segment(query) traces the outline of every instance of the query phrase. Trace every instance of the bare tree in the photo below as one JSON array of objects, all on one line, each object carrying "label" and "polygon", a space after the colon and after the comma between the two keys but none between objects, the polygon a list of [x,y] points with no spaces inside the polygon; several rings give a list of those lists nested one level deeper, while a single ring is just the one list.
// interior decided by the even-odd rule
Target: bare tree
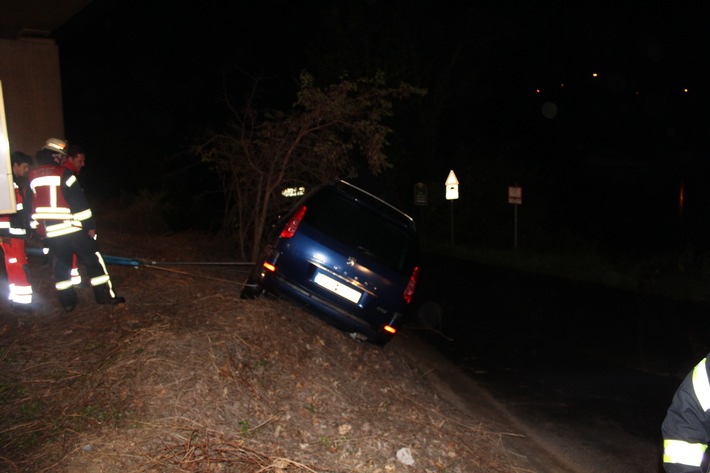
[{"label": "bare tree", "polygon": [[284,188],[296,186],[310,187],[340,177],[355,177],[359,170],[366,169],[376,175],[391,165],[384,152],[388,134],[392,131],[383,121],[392,114],[393,101],[415,95],[422,95],[426,92],[403,82],[393,87],[387,86],[384,74],[378,73],[373,77],[354,80],[345,79],[326,87],[318,87],[310,74],[303,72],[300,77],[300,87],[294,107],[286,112],[258,110],[254,101],[256,89],[240,109],[232,108],[233,116],[223,131],[210,132],[196,148],[198,155],[219,173],[225,195],[224,226],[235,238],[242,257],[255,260],[267,225],[288,203],[281,193]]}]

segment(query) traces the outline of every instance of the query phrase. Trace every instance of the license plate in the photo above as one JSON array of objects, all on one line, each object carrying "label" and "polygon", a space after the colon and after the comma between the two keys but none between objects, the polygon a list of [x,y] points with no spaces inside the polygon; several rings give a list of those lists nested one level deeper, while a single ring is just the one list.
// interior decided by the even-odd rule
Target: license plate
[{"label": "license plate", "polygon": [[361,294],[360,292],[340,283],[334,279],[322,273],[317,273],[313,281],[320,286],[325,288],[334,293],[356,304],[360,300]]}]

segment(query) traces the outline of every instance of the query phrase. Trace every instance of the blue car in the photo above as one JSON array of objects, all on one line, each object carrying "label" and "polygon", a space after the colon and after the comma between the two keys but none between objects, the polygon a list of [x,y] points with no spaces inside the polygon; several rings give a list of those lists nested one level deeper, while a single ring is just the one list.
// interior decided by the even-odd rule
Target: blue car
[{"label": "blue car", "polygon": [[269,293],[297,301],[336,327],[349,333],[356,338],[384,344],[391,340],[402,322],[414,294],[419,274],[417,232],[412,218],[379,198],[345,181],[340,180],[317,188],[308,194],[280,221],[242,291],[242,298],[250,298]]}]

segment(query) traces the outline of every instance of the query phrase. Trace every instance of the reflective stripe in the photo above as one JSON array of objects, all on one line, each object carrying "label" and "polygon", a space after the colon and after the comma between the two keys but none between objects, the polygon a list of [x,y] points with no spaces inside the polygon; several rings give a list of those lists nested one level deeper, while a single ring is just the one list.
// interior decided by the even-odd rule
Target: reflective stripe
[{"label": "reflective stripe", "polygon": [[18,262],[17,258],[13,258],[15,257],[11,258],[8,258],[7,262],[11,264],[16,264]]},{"label": "reflective stripe", "polygon": [[62,219],[66,217],[71,214],[71,210],[67,207],[59,207],[53,206],[55,207],[38,207],[34,210],[38,213],[49,213],[61,215]]},{"label": "reflective stripe", "polygon": [[29,296],[25,295],[15,295],[14,299],[11,301],[17,304],[31,304],[32,302],[32,297],[30,294]]},{"label": "reflective stripe", "polygon": [[49,175],[45,176],[36,177],[31,181],[30,186],[33,191],[40,186],[61,186],[61,177],[54,175]]},{"label": "reflective stripe", "polygon": [[53,238],[66,235],[69,234],[74,233],[81,230],[73,227],[72,228],[68,228],[60,231],[51,232],[47,232],[46,234],[46,238]]},{"label": "reflective stripe", "polygon": [[55,288],[58,290],[65,290],[73,287],[71,280],[67,280],[65,281],[60,281],[56,283],[55,284]]},{"label": "reflective stripe", "polygon": [[10,222],[8,221],[0,221],[0,229],[4,230],[8,230],[9,235],[26,235],[27,231],[23,228],[18,228],[12,227]]},{"label": "reflective stripe", "polygon": [[76,184],[77,179],[75,175],[73,175],[69,177],[66,182],[67,187],[71,187],[75,182]]},{"label": "reflective stripe", "polygon": [[50,225],[46,226],[46,238],[52,238],[76,232],[81,230],[81,224],[78,222],[74,222],[67,220],[58,224]]},{"label": "reflective stripe", "polygon": [[710,410],[710,382],[708,378],[706,366],[706,357],[696,365],[693,371],[692,379],[693,389],[703,411],[707,411]]},{"label": "reflective stripe", "polygon": [[[117,297],[113,290],[111,281],[109,277],[107,269],[104,261],[100,252],[96,251],[95,254],[103,269],[106,279],[105,283],[106,283],[111,299]],[[96,285],[92,279],[92,286]],[[93,278],[96,279],[98,278]]]},{"label": "reflective stripe", "polygon": [[664,450],[663,463],[676,463],[696,467],[700,467],[703,459],[704,453],[708,445],[694,443],[690,443],[678,440],[664,440]]},{"label": "reflective stripe", "polygon": [[23,295],[27,295],[32,296],[33,292],[31,285],[15,285],[15,294]]},{"label": "reflective stripe", "polygon": [[79,221],[83,221],[88,219],[92,217],[92,213],[91,209],[88,209],[77,213],[73,215],[74,218]]},{"label": "reflective stripe", "polygon": [[15,286],[14,291],[14,296],[12,301],[19,304],[32,304],[32,298],[33,292],[31,286]]},{"label": "reflective stripe", "polygon": [[73,267],[75,268],[72,268],[70,273],[71,275],[71,280],[74,286],[75,285],[80,285],[82,280],[79,272],[77,268]]},{"label": "reflective stripe", "polygon": [[78,228],[82,227],[79,225],[73,225],[71,221],[69,220],[62,221],[64,222],[48,225],[46,225],[46,229],[49,231],[58,231],[74,226]]},{"label": "reflective stripe", "polygon": [[67,208],[49,208],[46,207],[42,208],[37,208],[33,214],[32,213],[32,218],[36,220],[62,220],[66,219],[71,216],[71,211]]},{"label": "reflective stripe", "polygon": [[101,275],[103,276],[99,276],[92,278],[91,278],[90,282],[92,286],[96,286],[100,285],[105,284],[110,281],[109,280],[109,276],[107,275]]}]

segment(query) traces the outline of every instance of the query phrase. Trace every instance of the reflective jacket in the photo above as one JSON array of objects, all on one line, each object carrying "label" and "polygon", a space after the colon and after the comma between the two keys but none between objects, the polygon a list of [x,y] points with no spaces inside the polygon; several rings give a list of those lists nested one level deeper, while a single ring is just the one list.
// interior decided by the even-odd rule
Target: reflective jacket
[{"label": "reflective jacket", "polygon": [[83,191],[78,182],[77,178],[71,170],[57,165],[42,165],[30,171],[30,187],[33,193],[32,210],[32,218],[39,233],[47,238],[54,238],[86,229],[86,230],[95,228],[94,218]]},{"label": "reflective jacket", "polygon": [[24,206],[23,194],[21,188],[13,181],[16,203],[16,213],[0,215],[0,236],[5,237],[24,238],[27,236],[28,224],[28,220]]},{"label": "reflective jacket", "polygon": [[708,355],[688,374],[677,390],[662,425],[662,433],[664,441],[663,467],[667,473],[701,473],[706,471],[705,452],[710,441],[710,378],[708,370]]}]

